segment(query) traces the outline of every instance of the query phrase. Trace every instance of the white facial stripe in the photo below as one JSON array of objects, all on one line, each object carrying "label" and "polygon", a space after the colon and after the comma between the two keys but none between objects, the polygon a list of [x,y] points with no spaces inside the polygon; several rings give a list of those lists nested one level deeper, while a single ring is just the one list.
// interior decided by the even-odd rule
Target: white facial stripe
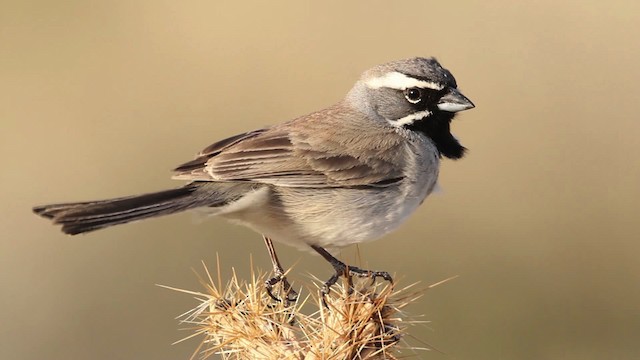
[{"label": "white facial stripe", "polygon": [[396,127],[400,127],[413,124],[415,121],[431,115],[430,111],[424,110],[426,111],[420,111],[395,120],[387,120],[390,124]]},{"label": "white facial stripe", "polygon": [[420,80],[413,78],[398,72],[388,72],[383,76],[370,79],[366,81],[366,86],[372,89],[383,88],[390,88],[400,90],[404,90],[411,87],[426,88],[436,90],[441,90],[444,88],[439,84],[432,82]]}]

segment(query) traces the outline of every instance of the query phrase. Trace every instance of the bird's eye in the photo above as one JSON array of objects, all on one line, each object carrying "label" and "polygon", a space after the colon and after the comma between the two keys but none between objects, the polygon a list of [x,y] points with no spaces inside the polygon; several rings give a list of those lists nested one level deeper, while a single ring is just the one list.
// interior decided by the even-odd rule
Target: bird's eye
[{"label": "bird's eye", "polygon": [[406,98],[410,103],[415,104],[421,101],[423,95],[421,89],[417,88],[409,88],[404,91],[405,98]]}]

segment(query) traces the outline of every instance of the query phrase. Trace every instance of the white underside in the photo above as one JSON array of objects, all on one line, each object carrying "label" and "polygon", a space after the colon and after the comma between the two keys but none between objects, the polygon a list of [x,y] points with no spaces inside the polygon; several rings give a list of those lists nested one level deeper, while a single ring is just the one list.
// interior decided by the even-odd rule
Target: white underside
[{"label": "white underside", "polygon": [[219,215],[229,220],[249,227],[260,233],[268,236],[275,241],[294,246],[300,249],[310,250],[309,245],[313,244],[328,248],[336,248],[377,239],[396,229],[408,218],[435,188],[438,172],[439,160],[433,144],[422,136],[411,146],[407,146],[407,166],[404,174],[405,178],[398,186],[373,189],[325,188],[286,188],[265,186],[252,191],[233,203],[217,208],[205,208],[206,212],[211,215]]}]

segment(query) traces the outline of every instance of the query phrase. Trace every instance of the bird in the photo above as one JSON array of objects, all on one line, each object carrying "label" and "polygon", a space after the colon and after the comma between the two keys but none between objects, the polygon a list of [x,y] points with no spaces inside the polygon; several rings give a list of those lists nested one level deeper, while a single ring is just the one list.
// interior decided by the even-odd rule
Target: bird
[{"label": "bird", "polygon": [[450,124],[458,112],[474,108],[474,103],[462,94],[453,75],[433,57],[414,57],[377,65],[365,71],[342,100],[328,107],[285,122],[232,136],[216,142],[200,151],[194,159],[176,167],[172,179],[188,181],[181,187],[138,195],[95,201],[61,203],[33,207],[35,213],[59,225],[64,233],[74,235],[140,220],[195,209],[245,225],[262,235],[272,262],[274,274],[265,284],[271,298],[282,300],[272,293],[273,286],[282,282],[286,301],[294,301],[297,296],[287,279],[274,247],[273,241],[316,252],[332,265],[334,273],[322,288],[323,297],[341,276],[365,276],[393,281],[388,272],[367,270],[347,265],[331,254],[335,249],[377,239],[397,229],[423,202],[436,186],[442,158],[461,159],[467,151],[450,131]]}]

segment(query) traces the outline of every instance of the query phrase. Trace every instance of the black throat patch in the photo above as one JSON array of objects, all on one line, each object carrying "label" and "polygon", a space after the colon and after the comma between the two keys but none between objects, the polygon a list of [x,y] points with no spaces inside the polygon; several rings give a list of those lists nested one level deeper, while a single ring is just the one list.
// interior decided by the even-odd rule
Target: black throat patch
[{"label": "black throat patch", "polygon": [[456,114],[437,110],[425,119],[418,120],[409,125],[404,125],[407,129],[420,132],[424,134],[432,140],[436,146],[441,156],[456,160],[462,158],[466,150],[450,132],[450,123]]}]

